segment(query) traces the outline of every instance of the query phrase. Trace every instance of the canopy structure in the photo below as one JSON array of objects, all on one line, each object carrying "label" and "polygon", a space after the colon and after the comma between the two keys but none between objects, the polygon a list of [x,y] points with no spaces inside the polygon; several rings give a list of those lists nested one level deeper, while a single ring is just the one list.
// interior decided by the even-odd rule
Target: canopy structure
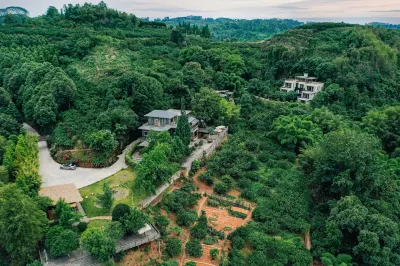
[{"label": "canopy structure", "polygon": [[62,199],[67,203],[75,203],[83,201],[83,199],[80,194],[75,184],[66,184],[64,185],[60,185],[45,187],[41,187],[41,188],[38,195],[48,197],[53,201],[54,205],[58,200]]}]

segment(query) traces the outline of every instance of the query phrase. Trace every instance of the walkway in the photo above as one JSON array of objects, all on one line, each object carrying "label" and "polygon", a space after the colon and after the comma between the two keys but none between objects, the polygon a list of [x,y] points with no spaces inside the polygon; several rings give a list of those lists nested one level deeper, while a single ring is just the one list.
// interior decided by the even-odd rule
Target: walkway
[{"label": "walkway", "polygon": [[[112,165],[105,168],[81,168],[79,167],[75,170],[61,170],[59,164],[53,160],[48,149],[45,141],[38,141],[39,149],[39,158],[40,162],[39,173],[42,177],[42,186],[50,186],[67,184],[74,183],[79,189],[102,180],[127,167],[125,160],[125,153],[135,144],[141,141],[141,139],[137,139],[126,147],[121,155],[118,156],[118,160]],[[38,133],[28,125],[24,123],[24,128],[30,133],[38,135]]]}]

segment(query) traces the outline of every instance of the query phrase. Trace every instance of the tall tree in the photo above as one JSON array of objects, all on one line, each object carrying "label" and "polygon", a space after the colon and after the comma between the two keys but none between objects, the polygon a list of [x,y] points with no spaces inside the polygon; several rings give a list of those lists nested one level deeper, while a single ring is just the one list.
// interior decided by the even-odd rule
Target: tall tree
[{"label": "tall tree", "polygon": [[186,111],[184,107],[183,98],[182,100],[181,115],[178,119],[177,127],[175,133],[182,141],[185,145],[189,145],[190,144],[191,136],[191,127],[189,123],[188,117]]},{"label": "tall tree", "polygon": [[44,212],[40,210],[36,203],[13,184],[0,187],[0,249],[3,248],[9,255],[11,259],[11,265],[22,266],[30,262],[35,258],[35,254],[38,243],[42,238],[48,226],[48,221]]},{"label": "tall tree", "polygon": [[115,252],[115,242],[106,235],[104,231],[99,228],[89,228],[82,234],[81,239],[82,247],[100,261],[105,262],[109,260]]}]

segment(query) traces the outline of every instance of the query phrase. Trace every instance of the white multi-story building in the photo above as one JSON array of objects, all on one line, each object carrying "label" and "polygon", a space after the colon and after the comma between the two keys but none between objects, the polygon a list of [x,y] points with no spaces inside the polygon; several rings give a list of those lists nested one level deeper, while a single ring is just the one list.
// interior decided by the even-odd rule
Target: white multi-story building
[{"label": "white multi-story building", "polygon": [[297,76],[293,79],[285,79],[283,87],[279,90],[288,92],[291,91],[296,91],[298,96],[298,101],[305,103],[309,103],[315,96],[318,93],[323,90],[324,84],[325,83],[317,82],[317,78],[313,77],[309,77],[307,73],[305,73],[304,76]]}]

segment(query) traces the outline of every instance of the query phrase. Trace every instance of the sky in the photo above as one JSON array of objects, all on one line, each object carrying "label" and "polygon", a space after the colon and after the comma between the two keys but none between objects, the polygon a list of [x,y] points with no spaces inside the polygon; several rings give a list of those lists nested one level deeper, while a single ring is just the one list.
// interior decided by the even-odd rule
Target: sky
[{"label": "sky", "polygon": [[[333,21],[354,23],[383,22],[400,24],[400,0],[200,0],[104,0],[109,7],[137,15],[138,17],[163,18],[167,16],[172,17],[195,15],[200,15],[204,17],[222,17],[251,19],[258,18],[284,18],[295,19],[303,21]],[[31,16],[36,16],[45,13],[48,6],[52,5],[60,9],[65,4],[82,4],[85,2],[89,2],[97,4],[101,0],[0,0],[0,8],[11,6],[20,6],[25,8],[29,11]]]}]

